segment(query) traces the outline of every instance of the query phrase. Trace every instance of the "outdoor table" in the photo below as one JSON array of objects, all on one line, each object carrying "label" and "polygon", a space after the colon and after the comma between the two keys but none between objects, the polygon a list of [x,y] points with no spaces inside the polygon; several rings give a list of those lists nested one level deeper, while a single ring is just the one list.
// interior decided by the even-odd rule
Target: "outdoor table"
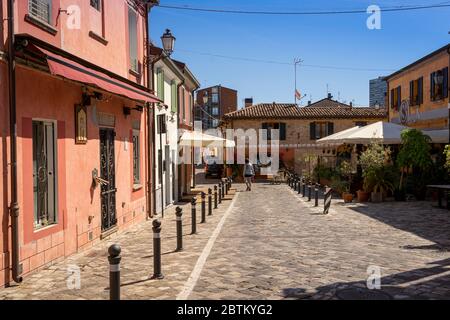
[{"label": "outdoor table", "polygon": [[[438,204],[439,208],[445,208],[450,209],[449,207],[448,198],[448,192],[450,192],[450,185],[428,185],[427,188],[430,189],[434,189],[438,191]],[[446,199],[446,206],[443,206],[442,203],[442,197],[445,191],[446,194],[447,192]]]}]

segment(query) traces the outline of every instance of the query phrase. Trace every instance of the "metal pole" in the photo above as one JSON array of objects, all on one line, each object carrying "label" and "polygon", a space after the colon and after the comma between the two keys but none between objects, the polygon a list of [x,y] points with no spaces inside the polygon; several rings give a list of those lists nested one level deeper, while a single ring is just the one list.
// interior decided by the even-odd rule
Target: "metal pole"
[{"label": "metal pole", "polygon": [[191,201],[191,234],[195,234],[197,233],[196,226],[196,208],[197,200],[194,196]]},{"label": "metal pole", "polygon": [[222,186],[221,190],[222,194],[222,199],[226,198],[225,197],[225,182],[222,182]]},{"label": "metal pole", "polygon": [[201,224],[206,223],[206,195],[203,191],[201,194],[201,202],[202,200],[201,207]]},{"label": "metal pole", "polygon": [[308,201],[311,201],[312,197],[312,187],[309,183],[308,188]]},{"label": "metal pole", "polygon": [[113,244],[108,250],[109,256],[108,258],[110,266],[110,273],[109,277],[110,283],[110,300],[120,300],[120,276],[121,248],[118,244]]},{"label": "metal pole", "polygon": [[218,192],[217,190],[218,188],[216,184],[214,187],[214,209],[217,209],[218,207]]},{"label": "metal pole", "polygon": [[219,196],[218,203],[221,204],[222,202],[222,190],[221,192],[222,188],[222,182],[219,182],[219,191],[218,189]]},{"label": "metal pole", "polygon": [[318,207],[319,205],[319,189],[317,184],[316,183],[315,190],[315,207]]},{"label": "metal pole", "polygon": [[304,181],[303,184],[302,196],[305,197],[306,197],[306,181]]},{"label": "metal pole", "polygon": [[183,249],[183,230],[182,219],[183,211],[181,207],[177,207],[176,210],[176,220],[177,240],[177,247],[176,251],[182,251]]},{"label": "metal pole", "polygon": [[212,190],[210,187],[208,190],[208,215],[211,216],[212,214]]},{"label": "metal pole", "polygon": [[299,188],[297,188],[298,194],[301,194],[302,180],[300,177],[299,182],[297,187]]},{"label": "metal pole", "polygon": [[164,278],[164,277],[161,271],[161,221],[157,219],[154,219],[152,225],[153,223],[153,245],[154,269],[154,273],[152,279],[158,279],[160,280]]}]

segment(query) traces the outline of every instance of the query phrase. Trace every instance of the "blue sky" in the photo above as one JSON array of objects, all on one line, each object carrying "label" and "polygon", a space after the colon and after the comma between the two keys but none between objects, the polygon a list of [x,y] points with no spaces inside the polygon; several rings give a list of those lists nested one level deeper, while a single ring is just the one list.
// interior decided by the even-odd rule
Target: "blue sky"
[{"label": "blue sky", "polygon": [[[236,89],[239,93],[239,107],[245,97],[253,97],[255,102],[281,102],[292,103],[294,98],[294,67],[289,65],[252,62],[208,56],[203,53],[291,63],[297,57],[302,59],[304,64],[350,68],[377,69],[374,71],[357,71],[300,66],[298,70],[298,87],[303,94],[307,94],[304,103],[311,97],[315,101],[326,97],[327,87],[337,100],[339,92],[341,101],[354,101],[356,105],[368,105],[369,80],[390,73],[443,46],[450,42],[450,8],[402,12],[382,13],[381,30],[369,30],[366,26],[367,14],[326,15],[322,16],[269,16],[195,12],[161,8],[153,8],[151,15],[151,35],[154,42],[160,44],[159,36],[169,27],[177,38],[174,58],[186,62],[204,87],[219,84]],[[324,0],[306,1],[284,0],[186,0],[161,0],[161,4],[210,8],[267,11],[296,11],[356,9],[364,9],[373,4],[388,7],[404,5],[420,5],[450,2],[441,0],[371,0]]]}]

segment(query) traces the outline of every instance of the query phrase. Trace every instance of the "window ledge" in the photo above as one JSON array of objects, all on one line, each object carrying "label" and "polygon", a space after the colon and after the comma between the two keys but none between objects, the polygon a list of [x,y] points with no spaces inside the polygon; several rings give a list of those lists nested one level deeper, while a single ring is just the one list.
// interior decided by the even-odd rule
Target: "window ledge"
[{"label": "window ledge", "polygon": [[132,69],[129,69],[129,73],[134,76],[139,77],[141,76],[140,72],[137,71]]},{"label": "window ledge", "polygon": [[143,187],[143,185],[139,184],[134,184],[133,187],[133,192],[135,192],[141,190]]},{"label": "window ledge", "polygon": [[102,36],[99,35],[92,31],[90,31],[89,34],[90,37],[96,40],[102,44],[106,46],[108,44],[108,40],[107,40]]},{"label": "window ledge", "polygon": [[54,36],[54,35],[58,34],[56,33],[59,31],[49,24],[39,19],[28,14],[26,14],[25,17],[25,21],[32,24],[45,31],[49,33]]}]

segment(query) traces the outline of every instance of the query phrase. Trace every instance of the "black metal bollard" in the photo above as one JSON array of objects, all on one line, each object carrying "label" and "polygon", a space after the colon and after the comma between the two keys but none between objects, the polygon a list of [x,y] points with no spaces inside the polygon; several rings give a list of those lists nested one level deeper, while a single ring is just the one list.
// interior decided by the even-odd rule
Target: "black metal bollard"
[{"label": "black metal bollard", "polygon": [[229,193],[229,182],[228,177],[225,182],[225,194],[228,195]]},{"label": "black metal bollard", "polygon": [[201,223],[206,223],[206,195],[203,191],[201,194],[201,201],[202,199],[201,208]]},{"label": "black metal bollard", "polygon": [[308,188],[308,201],[311,201],[312,197],[312,187],[309,183]]},{"label": "black metal bollard", "polygon": [[110,246],[109,251],[108,249],[109,256],[108,258],[110,266],[110,300],[120,300],[120,277],[121,247],[115,243],[114,245]]},{"label": "black metal bollard", "polygon": [[226,198],[225,197],[225,182],[222,182],[221,193],[222,191],[222,199]]},{"label": "black metal bollard", "polygon": [[219,182],[218,192],[219,196],[218,199],[218,203],[221,204],[222,202],[222,190],[221,192],[222,188],[222,182]]},{"label": "black metal bollard", "polygon": [[315,207],[318,207],[319,205],[319,188],[317,184],[315,187]]},{"label": "black metal bollard", "polygon": [[176,210],[176,220],[177,240],[177,247],[176,251],[178,252],[183,250],[183,230],[182,219],[183,211],[181,207],[177,207]]},{"label": "black metal bollard", "polygon": [[152,279],[158,279],[160,280],[164,278],[164,277],[161,271],[161,221],[157,219],[155,219],[152,224],[153,224],[153,246],[154,268],[154,273]]},{"label": "black metal bollard", "polygon": [[191,234],[195,234],[197,233],[196,226],[196,208],[197,200],[194,196],[191,201]]},{"label": "black metal bollard", "polygon": [[297,188],[298,194],[301,194],[302,183],[302,179],[299,179],[299,182]]},{"label": "black metal bollard", "polygon": [[305,197],[306,197],[306,181],[303,182],[302,196]]},{"label": "black metal bollard", "polygon": [[214,209],[217,209],[218,207],[218,192],[217,190],[218,188],[216,184],[214,187]]},{"label": "black metal bollard", "polygon": [[208,215],[211,216],[212,214],[212,190],[210,187],[208,190]]}]

